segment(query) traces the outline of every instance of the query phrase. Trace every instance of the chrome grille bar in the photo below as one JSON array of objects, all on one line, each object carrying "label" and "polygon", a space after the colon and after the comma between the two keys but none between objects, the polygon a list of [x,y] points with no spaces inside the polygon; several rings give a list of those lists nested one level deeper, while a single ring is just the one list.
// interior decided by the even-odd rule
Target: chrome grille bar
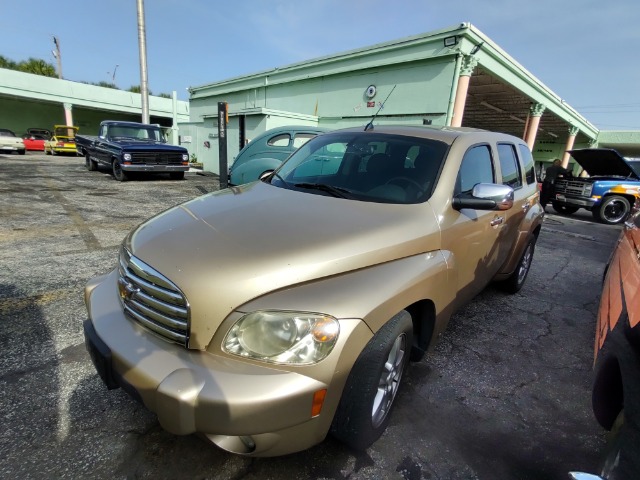
[{"label": "chrome grille bar", "polygon": [[189,333],[189,306],[185,297],[175,284],[159,272],[131,254],[123,247],[120,255],[119,282],[120,296],[125,312],[132,320],[167,340],[188,347]]}]

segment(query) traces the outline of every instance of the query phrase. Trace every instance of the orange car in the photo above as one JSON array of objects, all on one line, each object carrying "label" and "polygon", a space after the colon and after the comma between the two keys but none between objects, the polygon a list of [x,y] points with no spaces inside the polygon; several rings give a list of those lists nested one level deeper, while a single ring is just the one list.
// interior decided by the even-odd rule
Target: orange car
[{"label": "orange car", "polygon": [[594,357],[595,377],[592,400],[595,417],[604,428],[612,432],[606,460],[601,474],[603,478],[640,479],[640,201],[636,190],[636,202],[632,215],[628,218],[606,270],[598,315]]}]

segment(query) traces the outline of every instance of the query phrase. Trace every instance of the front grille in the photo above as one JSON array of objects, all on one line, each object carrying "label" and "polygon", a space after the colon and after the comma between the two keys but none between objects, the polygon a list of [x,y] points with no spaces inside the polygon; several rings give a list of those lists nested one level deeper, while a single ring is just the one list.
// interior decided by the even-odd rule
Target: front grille
[{"label": "front grille", "polygon": [[154,269],[122,248],[120,258],[118,287],[125,313],[134,321],[165,339],[183,346],[187,347],[189,338],[189,305],[184,295],[172,282]]},{"label": "front grille", "polygon": [[557,180],[555,183],[555,192],[560,194],[580,196],[586,197],[590,197],[591,195],[593,184],[589,182],[578,181],[574,180],[568,180],[565,179],[561,180]]},{"label": "front grille", "polygon": [[157,164],[161,165],[180,164],[183,162],[182,153],[178,152],[163,152],[152,151],[148,152],[131,152],[132,157],[131,162],[134,164]]}]

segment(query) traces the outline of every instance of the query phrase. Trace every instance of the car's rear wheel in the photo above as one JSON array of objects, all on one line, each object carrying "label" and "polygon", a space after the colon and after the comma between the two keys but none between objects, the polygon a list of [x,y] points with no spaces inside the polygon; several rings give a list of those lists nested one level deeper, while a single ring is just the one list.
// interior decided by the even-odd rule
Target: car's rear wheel
[{"label": "car's rear wheel", "polygon": [[405,368],[408,362],[412,343],[413,326],[410,314],[403,310],[386,323],[371,339],[356,361],[350,373],[331,427],[332,435],[354,449],[364,450],[377,440],[385,430],[390,418],[390,413],[400,385]]},{"label": "car's rear wheel", "polygon": [[536,238],[532,237],[528,242],[526,246],[515,270],[506,280],[502,281],[498,284],[503,291],[514,294],[521,290],[525,282],[529,272],[532,262],[535,249]]},{"label": "car's rear wheel", "polygon": [[119,160],[115,158],[112,162],[112,172],[115,179],[116,180],[121,182],[125,181],[129,178],[128,177],[127,173],[123,170]]},{"label": "car's rear wheel", "polygon": [[579,210],[579,207],[575,207],[562,204],[558,202],[552,202],[552,206],[555,211],[560,214],[569,215],[573,214]]},{"label": "car's rear wheel", "polygon": [[19,155],[25,155],[26,151],[25,149],[21,150],[18,151]]},{"label": "car's rear wheel", "polygon": [[630,202],[624,197],[616,195],[606,196],[598,208],[593,210],[592,213],[595,219],[603,223],[612,225],[620,223],[625,220],[631,209]]}]

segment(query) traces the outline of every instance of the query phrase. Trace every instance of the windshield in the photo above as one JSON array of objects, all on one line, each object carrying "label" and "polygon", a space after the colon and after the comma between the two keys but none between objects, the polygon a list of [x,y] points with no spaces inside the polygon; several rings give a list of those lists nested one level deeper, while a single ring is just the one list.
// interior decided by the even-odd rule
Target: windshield
[{"label": "windshield", "polygon": [[407,136],[365,132],[339,132],[319,136],[309,141],[293,154],[269,179],[269,183],[279,187],[304,191],[312,194],[325,195],[373,202],[406,204],[424,202],[430,197],[448,147],[444,142]]},{"label": "windshield", "polygon": [[140,126],[118,125],[114,125],[109,128],[109,135],[111,138],[120,137],[143,140],[162,141],[162,135],[160,129],[152,126]]}]

